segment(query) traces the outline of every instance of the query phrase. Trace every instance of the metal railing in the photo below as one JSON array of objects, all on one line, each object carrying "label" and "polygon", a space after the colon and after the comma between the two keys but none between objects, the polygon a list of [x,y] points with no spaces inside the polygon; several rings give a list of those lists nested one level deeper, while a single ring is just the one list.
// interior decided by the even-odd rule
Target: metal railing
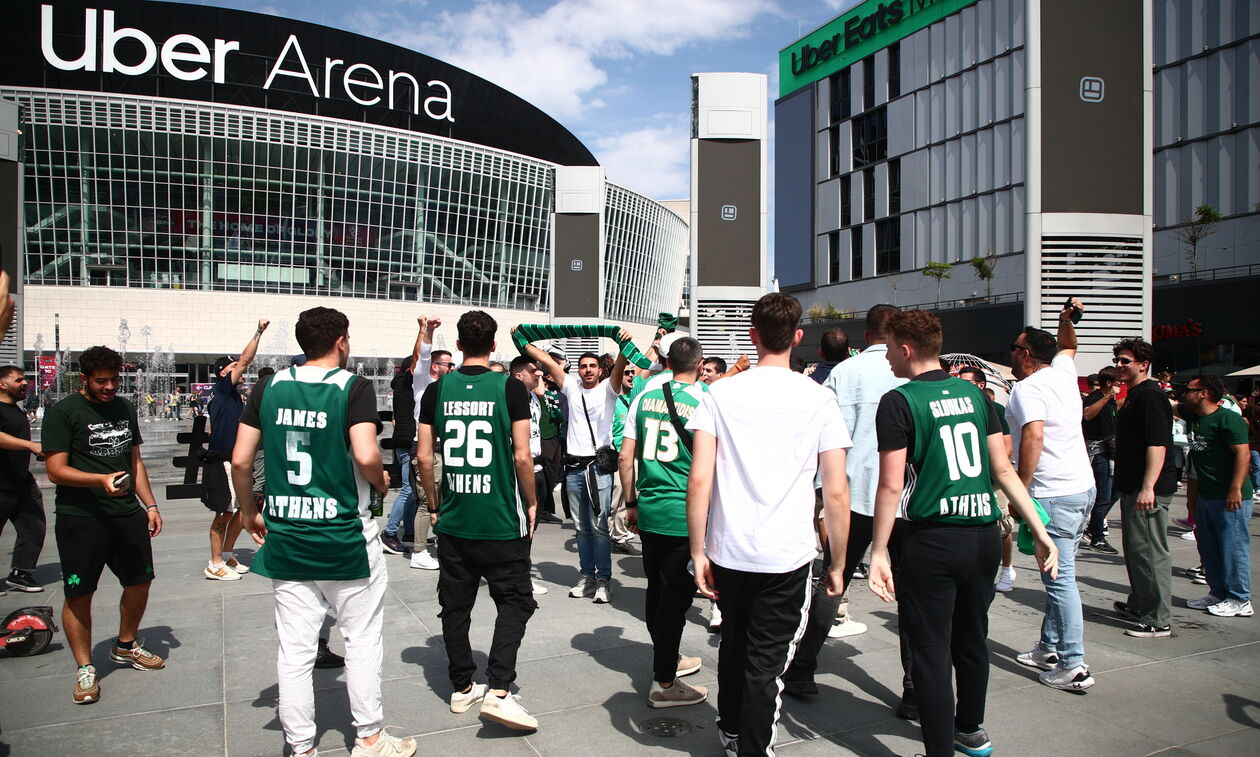
[{"label": "metal railing", "polygon": [[1183,272],[1153,276],[1153,285],[1163,285],[1196,281],[1208,281],[1222,279],[1255,276],[1260,276],[1260,264],[1242,264],[1238,265],[1201,270],[1194,272]]}]

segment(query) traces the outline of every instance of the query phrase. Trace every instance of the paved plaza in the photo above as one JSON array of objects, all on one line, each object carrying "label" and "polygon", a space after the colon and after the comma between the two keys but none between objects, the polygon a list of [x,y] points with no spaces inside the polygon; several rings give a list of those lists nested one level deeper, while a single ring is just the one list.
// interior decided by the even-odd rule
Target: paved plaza
[{"label": "paved plaza", "polygon": [[[276,712],[276,638],[269,581],[253,574],[230,584],[204,580],[209,513],[197,500],[166,501],[164,485],[175,481],[173,423],[145,424],[145,456],[156,482],[166,528],[154,543],[157,578],[141,633],[150,649],[169,660],[166,670],[148,673],[117,667],[106,658],[117,620],[118,585],[107,573],[95,606],[94,658],[101,672],[102,701],[84,707],[71,704],[74,665],[60,633],[42,656],[0,659],[0,755],[279,755],[286,750]],[[650,643],[642,620],[645,584],[640,558],[614,554],[614,600],[608,607],[566,597],[578,577],[573,528],[567,525],[541,527],[533,549],[537,574],[550,591],[540,601],[521,648],[518,681],[524,705],[541,721],[537,733],[524,736],[478,720],[475,712],[452,715],[436,595],[437,572],[410,570],[406,558],[391,556],[385,625],[384,693],[387,723],[419,741],[419,754],[486,755],[634,755],[652,752],[721,755],[714,722],[718,636],[707,633],[697,599],[683,638],[682,652],[702,657],[705,668],[690,681],[710,687],[710,702],[697,706],[653,711],[644,704],[650,681]],[[992,668],[986,726],[999,753],[1011,755],[1238,755],[1260,754],[1260,618],[1219,619],[1183,607],[1205,591],[1176,576],[1173,639],[1131,640],[1109,608],[1127,589],[1122,558],[1082,551],[1078,570],[1085,607],[1087,658],[1098,684],[1084,694],[1048,690],[1012,658],[1036,641],[1044,595],[1028,557],[1018,555],[1016,589],[995,599],[990,612]],[[780,755],[913,755],[921,751],[917,727],[892,716],[901,690],[894,607],[878,601],[859,579],[850,590],[850,611],[871,628],[862,636],[828,643],[820,659],[819,696],[808,701],[785,698],[778,736]],[[342,670],[316,670],[320,755],[345,755],[353,740]],[[0,615],[25,604],[61,605],[58,559],[51,531],[36,575],[48,591],[0,597]],[[484,665],[494,607],[483,590],[474,614],[472,640]],[[1173,561],[1178,571],[1197,564],[1195,545],[1173,537]],[[13,542],[11,526],[0,539],[0,565],[8,566]],[[245,535],[238,551],[248,563],[252,542]],[[1182,514],[1185,500],[1178,496],[1173,511]],[[53,492],[44,489],[51,520]]]}]

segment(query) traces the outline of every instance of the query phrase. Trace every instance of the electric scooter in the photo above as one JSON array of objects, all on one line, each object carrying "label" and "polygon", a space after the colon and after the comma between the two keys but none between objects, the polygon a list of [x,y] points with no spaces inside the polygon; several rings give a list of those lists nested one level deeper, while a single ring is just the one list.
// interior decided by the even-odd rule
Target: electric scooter
[{"label": "electric scooter", "polygon": [[53,608],[49,606],[33,606],[19,609],[9,614],[0,625],[0,648],[6,649],[10,655],[17,657],[30,656],[43,652],[51,643],[54,633],[59,630],[54,620]]}]

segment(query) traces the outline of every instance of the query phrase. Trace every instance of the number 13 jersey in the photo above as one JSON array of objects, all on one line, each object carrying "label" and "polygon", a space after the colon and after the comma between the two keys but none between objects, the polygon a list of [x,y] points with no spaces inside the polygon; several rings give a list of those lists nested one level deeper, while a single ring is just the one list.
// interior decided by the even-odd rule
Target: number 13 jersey
[{"label": "number 13 jersey", "polygon": [[908,453],[905,485],[901,505],[910,521],[930,521],[956,525],[982,525],[995,522],[1002,517],[997,507],[990,475],[988,445],[990,410],[988,400],[974,384],[955,378],[942,380],[913,381],[891,390],[902,395],[907,403],[914,426],[913,449]]},{"label": "number 13 jersey", "polygon": [[513,457],[512,425],[507,396],[508,375],[489,371],[470,374],[461,370],[442,377],[431,391],[436,391],[433,432],[442,440],[443,472],[440,515],[436,527],[437,533],[467,539],[510,540],[528,535],[528,517],[520,497]]}]

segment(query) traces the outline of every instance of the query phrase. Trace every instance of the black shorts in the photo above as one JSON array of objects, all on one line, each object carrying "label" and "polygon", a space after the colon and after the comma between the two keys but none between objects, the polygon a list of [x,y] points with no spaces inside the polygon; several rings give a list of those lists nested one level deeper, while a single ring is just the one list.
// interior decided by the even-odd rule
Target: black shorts
[{"label": "black shorts", "polygon": [[131,514],[112,517],[97,517],[56,515],[55,533],[61,564],[65,593],[66,597],[82,597],[94,594],[104,566],[108,566],[124,587],[147,583],[154,578],[151,538],[148,532],[148,516],[143,508]]}]

